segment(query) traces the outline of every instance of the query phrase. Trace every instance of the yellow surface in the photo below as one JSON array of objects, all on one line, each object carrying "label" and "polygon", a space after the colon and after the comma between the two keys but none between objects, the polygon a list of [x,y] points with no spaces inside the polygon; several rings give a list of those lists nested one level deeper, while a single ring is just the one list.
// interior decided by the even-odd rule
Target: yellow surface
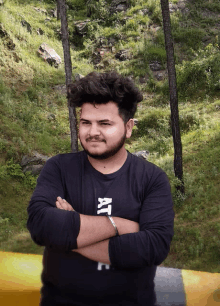
[{"label": "yellow surface", "polygon": [[41,281],[40,277],[42,269],[42,256],[38,255],[33,255],[16,253],[0,252],[0,306],[35,306],[39,305],[40,295]]},{"label": "yellow surface", "polygon": [[[0,252],[0,306],[39,306],[41,282],[40,276],[42,271],[42,256],[38,255],[14,253],[4,252]],[[187,270],[182,270],[183,281],[186,294],[187,306],[220,306],[220,273],[210,273]]]},{"label": "yellow surface", "polygon": [[211,273],[201,272],[189,270],[182,270],[182,274],[186,295],[187,302],[187,306],[220,306],[220,273]]}]

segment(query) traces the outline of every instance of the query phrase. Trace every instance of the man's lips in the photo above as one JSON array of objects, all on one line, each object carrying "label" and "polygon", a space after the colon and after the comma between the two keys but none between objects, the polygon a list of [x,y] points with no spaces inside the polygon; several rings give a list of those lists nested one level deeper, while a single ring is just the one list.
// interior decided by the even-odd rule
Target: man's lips
[{"label": "man's lips", "polygon": [[104,138],[103,140],[87,139],[86,139],[86,142],[98,143],[105,142]]}]

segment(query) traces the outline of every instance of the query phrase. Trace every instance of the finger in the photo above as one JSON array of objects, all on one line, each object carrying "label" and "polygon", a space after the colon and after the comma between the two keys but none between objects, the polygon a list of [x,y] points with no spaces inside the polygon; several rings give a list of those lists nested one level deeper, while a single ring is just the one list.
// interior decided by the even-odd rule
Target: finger
[{"label": "finger", "polygon": [[57,200],[59,204],[57,205],[59,205],[58,208],[65,210],[71,211],[75,211],[74,210],[70,204],[64,199],[60,198],[62,197],[57,197]]},{"label": "finger", "polygon": [[63,199],[62,206],[65,210],[69,210],[69,204],[65,201]]},{"label": "finger", "polygon": [[59,202],[60,201],[56,201],[56,207],[60,209],[62,209],[62,207]]},{"label": "finger", "polygon": [[57,201],[59,202],[60,206],[64,208],[65,210],[67,206],[66,205],[67,202],[63,199],[61,197],[57,197]]},{"label": "finger", "polygon": [[59,196],[58,195],[57,200],[60,204],[61,206],[63,202],[63,199]]},{"label": "finger", "polygon": [[63,200],[64,203],[63,204],[66,210],[71,211],[73,211],[74,210],[70,204],[64,199]]},{"label": "finger", "polygon": [[66,205],[65,202],[61,197],[57,197],[56,206],[57,204],[58,208],[62,209],[66,209]]},{"label": "finger", "polygon": [[61,209],[62,207],[62,198],[61,197],[57,197],[56,206]]}]

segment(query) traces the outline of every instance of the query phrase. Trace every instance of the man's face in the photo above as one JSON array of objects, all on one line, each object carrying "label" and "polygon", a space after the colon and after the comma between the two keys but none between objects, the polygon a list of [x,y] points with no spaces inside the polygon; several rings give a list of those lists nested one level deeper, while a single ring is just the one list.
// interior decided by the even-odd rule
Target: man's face
[{"label": "man's face", "polygon": [[122,149],[126,138],[130,138],[133,126],[133,119],[130,120],[125,124],[123,120],[119,115],[118,108],[117,104],[113,102],[109,102],[106,104],[94,105],[90,103],[85,103],[82,105],[81,112],[79,130],[79,138],[83,148],[88,155],[93,158],[98,159],[105,159],[115,155],[117,153]]}]

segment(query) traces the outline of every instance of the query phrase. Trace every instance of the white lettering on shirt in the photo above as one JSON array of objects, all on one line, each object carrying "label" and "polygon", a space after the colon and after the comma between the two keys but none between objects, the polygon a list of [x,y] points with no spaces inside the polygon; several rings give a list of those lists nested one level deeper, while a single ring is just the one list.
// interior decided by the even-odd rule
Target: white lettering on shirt
[{"label": "white lettering on shirt", "polygon": [[[101,214],[102,213],[106,214],[107,213],[109,215],[111,215],[112,207],[112,205],[108,205],[108,204],[112,203],[112,198],[98,198],[99,203],[98,206],[99,209],[97,210],[97,214]],[[108,206],[103,208],[102,207],[104,206],[106,205]]]},{"label": "white lettering on shirt", "polygon": [[110,269],[110,265],[109,264],[105,264],[100,262],[98,262],[98,268],[96,268],[100,271],[101,271],[103,266],[104,268],[104,270],[109,270]]},{"label": "white lettering on shirt", "polygon": [[[98,203],[99,201],[98,207],[97,214],[106,214],[111,215],[112,209],[112,205],[109,203],[112,203],[112,198],[98,198]],[[110,269],[110,265],[109,264],[105,264],[100,262],[98,262],[97,270],[100,271],[104,270],[108,270]],[[108,207],[103,207],[103,206],[107,206]]]}]

